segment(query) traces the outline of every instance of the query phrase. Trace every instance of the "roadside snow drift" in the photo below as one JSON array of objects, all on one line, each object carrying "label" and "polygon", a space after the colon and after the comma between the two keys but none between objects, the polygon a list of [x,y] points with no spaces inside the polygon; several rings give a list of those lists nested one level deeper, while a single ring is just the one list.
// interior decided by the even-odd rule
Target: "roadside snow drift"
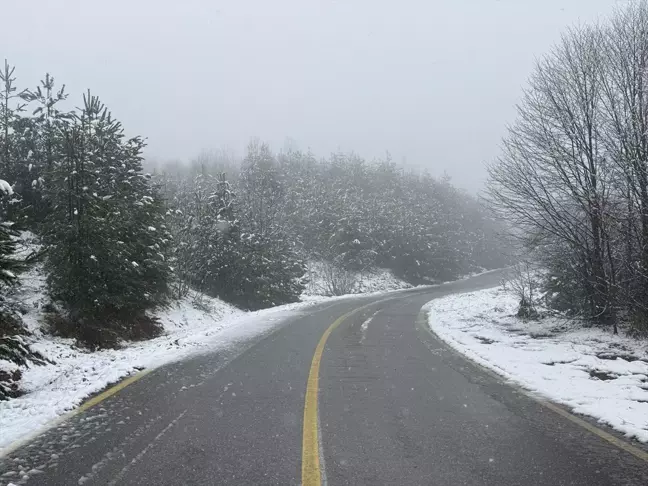
[{"label": "roadside snow drift", "polygon": [[[152,368],[200,353],[220,349],[233,343],[268,331],[313,301],[306,303],[290,304],[256,312],[244,312],[217,299],[201,296],[199,304],[189,298],[178,301],[173,307],[157,315],[164,326],[165,334],[152,340],[127,343],[122,349],[114,350],[109,349],[92,352],[76,347],[73,340],[49,336],[42,333],[36,320],[39,312],[37,294],[29,292],[29,283],[25,281],[26,299],[31,305],[31,310],[25,317],[26,325],[35,335],[25,338],[31,348],[54,362],[55,364],[22,368],[21,389],[26,393],[18,398],[0,402],[0,452],[13,442],[31,435],[57,418],[81,404],[85,398],[128,375],[145,368]],[[11,369],[17,367],[13,363],[1,361],[2,369]],[[40,276],[32,274],[33,283],[38,287]]]},{"label": "roadside snow drift", "polygon": [[[22,374],[20,384],[23,395],[0,403],[0,452],[16,441],[30,436],[67,412],[77,407],[89,396],[100,391],[110,384],[143,369],[157,367],[198,353],[218,350],[244,339],[265,333],[304,307],[323,301],[347,298],[352,295],[328,298],[313,293],[303,296],[304,302],[286,305],[251,313],[242,311],[222,301],[197,293],[176,302],[168,309],[156,314],[164,328],[164,335],[151,340],[125,343],[121,349],[91,352],[76,346],[73,339],[53,337],[43,330],[43,308],[47,302],[45,276],[41,267],[37,265],[20,277],[21,285],[12,290],[10,297],[24,312],[22,319],[31,336],[23,336],[24,342],[54,363],[43,366],[20,367]],[[388,271],[378,270],[359,275],[353,293],[379,293],[389,290],[412,287],[397,279]],[[29,233],[24,233],[25,251],[38,249],[37,240]],[[15,363],[0,360],[0,370],[11,372],[19,367]]]},{"label": "roadside snow drift", "polygon": [[426,304],[431,329],[448,344],[468,357],[531,391],[567,406],[577,413],[591,416],[621,432],[642,442],[648,442],[648,355],[646,343],[593,328],[586,329],[565,319],[547,318],[536,321],[525,322],[515,317],[517,306],[516,298],[500,288],[444,297]]}]

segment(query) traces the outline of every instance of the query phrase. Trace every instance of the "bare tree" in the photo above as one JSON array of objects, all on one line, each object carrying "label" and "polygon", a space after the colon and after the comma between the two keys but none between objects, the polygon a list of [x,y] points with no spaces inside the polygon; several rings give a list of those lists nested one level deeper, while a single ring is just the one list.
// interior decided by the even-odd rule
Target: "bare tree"
[{"label": "bare tree", "polygon": [[503,145],[503,154],[489,169],[489,199],[494,209],[506,217],[521,231],[520,236],[525,247],[548,251],[556,241],[566,245],[581,263],[578,268],[580,284],[583,288],[590,317],[603,323],[614,319],[610,283],[614,278],[614,270],[607,253],[608,237],[606,211],[610,199],[611,181],[601,131],[602,122],[603,58],[600,53],[602,35],[598,27],[589,27],[568,32],[550,54],[538,63],[522,102],[518,108],[518,121],[511,127]]},{"label": "bare tree", "polygon": [[320,292],[324,295],[331,296],[339,296],[353,293],[357,284],[357,274],[344,267],[343,263],[339,261],[326,261],[321,263],[320,276],[322,280]]},{"label": "bare tree", "polygon": [[603,99],[605,110],[604,141],[616,174],[618,209],[613,213],[619,224],[619,239],[622,243],[623,250],[619,255],[621,280],[618,295],[626,307],[632,308],[633,317],[643,329],[648,328],[648,228],[648,3],[642,1],[632,4],[618,12],[604,31],[604,41],[601,51],[605,59],[604,94]]},{"label": "bare tree", "polygon": [[537,309],[537,300],[539,296],[539,286],[537,276],[537,265],[527,260],[524,260],[511,267],[506,276],[504,283],[505,287],[511,290],[519,300],[518,316],[527,319],[533,319],[539,316]]}]

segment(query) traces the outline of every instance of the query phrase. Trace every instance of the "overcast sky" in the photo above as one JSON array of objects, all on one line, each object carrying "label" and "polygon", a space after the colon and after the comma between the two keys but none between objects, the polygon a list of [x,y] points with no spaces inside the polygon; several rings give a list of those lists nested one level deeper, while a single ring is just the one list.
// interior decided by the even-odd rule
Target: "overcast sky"
[{"label": "overcast sky", "polygon": [[516,102],[537,57],[548,50],[567,26],[608,16],[617,2],[611,0],[109,0],[36,0],[3,2],[0,38],[4,56],[15,66],[20,87],[32,86],[48,71],[65,84],[77,106],[86,88],[99,95],[130,133],[148,137],[148,155],[161,159],[189,159],[203,149],[226,147],[241,154],[252,135],[267,141],[277,150],[283,147],[286,136],[295,139],[300,149],[310,148],[319,156],[338,150],[353,150],[368,158],[391,152],[394,159],[439,175],[446,171],[459,186],[478,191],[484,179],[483,163],[495,157],[507,123],[514,119]]}]

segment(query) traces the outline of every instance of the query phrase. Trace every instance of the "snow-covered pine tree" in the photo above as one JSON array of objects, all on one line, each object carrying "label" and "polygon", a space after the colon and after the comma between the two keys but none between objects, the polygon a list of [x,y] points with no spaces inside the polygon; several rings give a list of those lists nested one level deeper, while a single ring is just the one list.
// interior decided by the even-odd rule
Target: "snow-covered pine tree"
[{"label": "snow-covered pine tree", "polygon": [[54,79],[48,72],[45,77],[35,89],[24,92],[23,97],[33,108],[31,119],[24,118],[30,122],[30,129],[25,131],[24,146],[21,155],[22,169],[19,179],[21,185],[22,207],[21,214],[26,218],[30,227],[34,227],[44,220],[50,211],[47,199],[43,198],[46,172],[52,169],[54,163],[59,160],[61,143],[59,139],[61,131],[61,123],[70,119],[71,113],[60,110],[60,103],[67,99],[64,84],[60,89],[56,89]]},{"label": "snow-covered pine tree", "polygon": [[252,141],[248,148],[248,153],[243,163],[239,185],[239,211],[241,223],[241,258],[237,274],[240,283],[236,288],[238,295],[236,302],[243,307],[255,309],[297,301],[304,287],[303,277],[305,272],[304,262],[298,257],[295,245],[284,231],[281,208],[284,189],[276,161],[267,145]]},{"label": "snow-covered pine tree", "polygon": [[174,245],[172,249],[171,262],[175,270],[174,294],[179,298],[186,295],[190,288],[207,292],[209,265],[208,260],[213,257],[214,251],[212,233],[213,221],[216,216],[211,214],[212,210],[209,203],[209,196],[215,189],[216,185],[215,178],[204,171],[191,178],[185,177],[179,180],[172,180],[166,186],[166,195],[168,199],[167,221],[174,240]]},{"label": "snow-covered pine tree", "polygon": [[106,210],[99,197],[93,197],[100,187],[98,174],[100,170],[95,168],[95,157],[89,157],[85,149],[85,134],[80,121],[76,118],[73,122],[63,125],[61,133],[61,159],[48,173],[47,196],[52,208],[52,213],[45,224],[43,237],[47,253],[46,265],[51,296],[55,299],[62,301],[70,311],[71,320],[76,322],[91,314],[101,312],[102,274],[98,258],[102,257],[104,252],[100,248],[106,240],[108,229],[105,223]]},{"label": "snow-covered pine tree", "polygon": [[24,269],[25,265],[24,261],[15,257],[15,253],[17,249],[16,237],[18,234],[13,228],[14,224],[6,219],[5,210],[5,201],[14,195],[13,189],[7,181],[0,179],[0,287],[15,283],[18,273]]},{"label": "snow-covered pine tree", "polygon": [[[112,255],[117,265],[113,268],[115,279],[122,284],[123,291],[120,296],[120,306],[128,312],[141,312],[165,303],[168,292],[168,282],[171,270],[168,260],[171,243],[171,235],[166,223],[162,201],[157,188],[152,185],[150,174],[142,174],[142,152],[145,144],[142,138],[136,137],[120,142],[118,156],[109,155],[107,194],[103,197],[108,203],[118,239]],[[120,126],[119,136],[124,136]]]},{"label": "snow-covered pine tree", "polygon": [[241,251],[242,247],[240,225],[234,210],[234,203],[235,195],[224,172],[217,177],[215,190],[209,195],[207,207],[209,212],[209,217],[205,218],[202,230],[201,246],[205,252],[206,274],[205,272],[204,289],[208,294],[228,300],[236,300],[240,286],[240,278],[238,274],[241,263]]},{"label": "snow-covered pine tree", "polygon": [[[28,127],[28,121],[21,116],[25,106],[23,98],[25,91],[19,91],[15,84],[15,67],[10,66],[5,59],[4,67],[0,72],[0,175],[13,186],[15,190],[21,191],[22,187],[19,177],[21,170],[21,161],[19,155],[25,131]],[[5,208],[6,215],[15,222],[17,218],[20,200],[16,194],[7,204]]]},{"label": "snow-covered pine tree", "polygon": [[138,337],[142,335],[143,328],[152,333],[156,328],[144,314],[147,309],[163,302],[170,268],[165,260],[170,238],[164,222],[160,201],[148,178],[141,173],[141,154],[143,143],[139,138],[125,140],[122,125],[114,119],[98,98],[88,93],[84,98],[84,107],[74,118],[61,124],[61,158],[54,162],[48,176],[47,192],[53,212],[45,224],[44,240],[47,247],[48,283],[52,297],[65,305],[75,333],[82,338],[99,344],[114,342],[117,336]]}]

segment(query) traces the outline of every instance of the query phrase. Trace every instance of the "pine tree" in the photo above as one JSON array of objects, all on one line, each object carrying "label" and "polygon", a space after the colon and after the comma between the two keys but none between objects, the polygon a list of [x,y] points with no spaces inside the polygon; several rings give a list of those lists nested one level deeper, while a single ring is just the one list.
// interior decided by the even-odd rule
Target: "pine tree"
[{"label": "pine tree", "polygon": [[208,203],[209,217],[204,223],[202,245],[206,250],[205,261],[206,265],[205,290],[211,295],[220,297],[226,300],[236,300],[239,292],[239,278],[237,274],[240,269],[241,262],[241,239],[240,224],[235,214],[234,205],[235,195],[224,173],[218,177],[215,189],[209,197]]},{"label": "pine tree", "polygon": [[213,176],[203,172],[191,178],[179,181],[170,192],[167,185],[167,190],[171,203],[171,207],[167,212],[167,218],[175,244],[173,249],[172,264],[175,269],[176,281],[175,286],[177,298],[185,296],[192,287],[197,290],[207,291],[209,276],[209,260],[216,249],[213,245],[213,228],[216,215],[210,203],[210,193],[215,190],[216,183]]},{"label": "pine tree", "polygon": [[240,239],[241,247],[236,302],[247,308],[253,309],[297,301],[304,287],[303,276],[305,272],[305,265],[297,254],[295,245],[284,231],[281,209],[285,192],[276,161],[267,145],[254,142],[248,146],[248,154],[243,164],[239,186]]},{"label": "pine tree", "polygon": [[22,183],[22,213],[31,227],[35,227],[46,218],[50,211],[47,201],[44,197],[44,190],[46,173],[52,170],[54,164],[59,160],[61,124],[71,118],[71,114],[59,109],[59,104],[67,99],[64,85],[56,91],[54,79],[48,72],[45,77],[35,89],[27,91],[23,94],[23,98],[31,105],[36,105],[29,120],[30,129],[26,130],[21,157],[23,161],[22,168],[22,173],[19,179]]},{"label": "pine tree", "polygon": [[139,138],[125,140],[121,124],[114,119],[98,98],[88,93],[84,98],[84,108],[73,120],[62,123],[60,132],[61,146],[60,160],[54,163],[48,175],[47,193],[53,212],[46,222],[44,237],[48,252],[48,282],[52,296],[63,303],[70,313],[70,320],[75,323],[80,334],[90,328],[107,327],[115,335],[137,337],[142,323],[148,324],[143,314],[148,308],[164,303],[170,269],[166,259],[170,238],[165,224],[162,204],[148,177],[141,173],[143,141]]},{"label": "pine tree", "polygon": [[18,236],[17,231],[13,229],[13,222],[8,221],[4,214],[4,203],[7,198],[13,196],[13,189],[8,182],[0,179],[0,219],[0,286],[14,284],[17,279],[17,274],[25,268],[25,261],[20,259],[16,258],[15,254],[17,249],[16,236]]},{"label": "pine tree", "polygon": [[[19,180],[21,172],[21,162],[19,154],[24,136],[24,132],[28,129],[28,124],[21,114],[26,106],[23,100],[25,91],[19,91],[15,84],[15,67],[10,66],[5,59],[4,69],[0,72],[0,175],[6,180],[18,191],[22,192],[23,186],[22,181]],[[18,213],[20,199],[16,195],[5,208],[6,216],[15,221]]]}]

